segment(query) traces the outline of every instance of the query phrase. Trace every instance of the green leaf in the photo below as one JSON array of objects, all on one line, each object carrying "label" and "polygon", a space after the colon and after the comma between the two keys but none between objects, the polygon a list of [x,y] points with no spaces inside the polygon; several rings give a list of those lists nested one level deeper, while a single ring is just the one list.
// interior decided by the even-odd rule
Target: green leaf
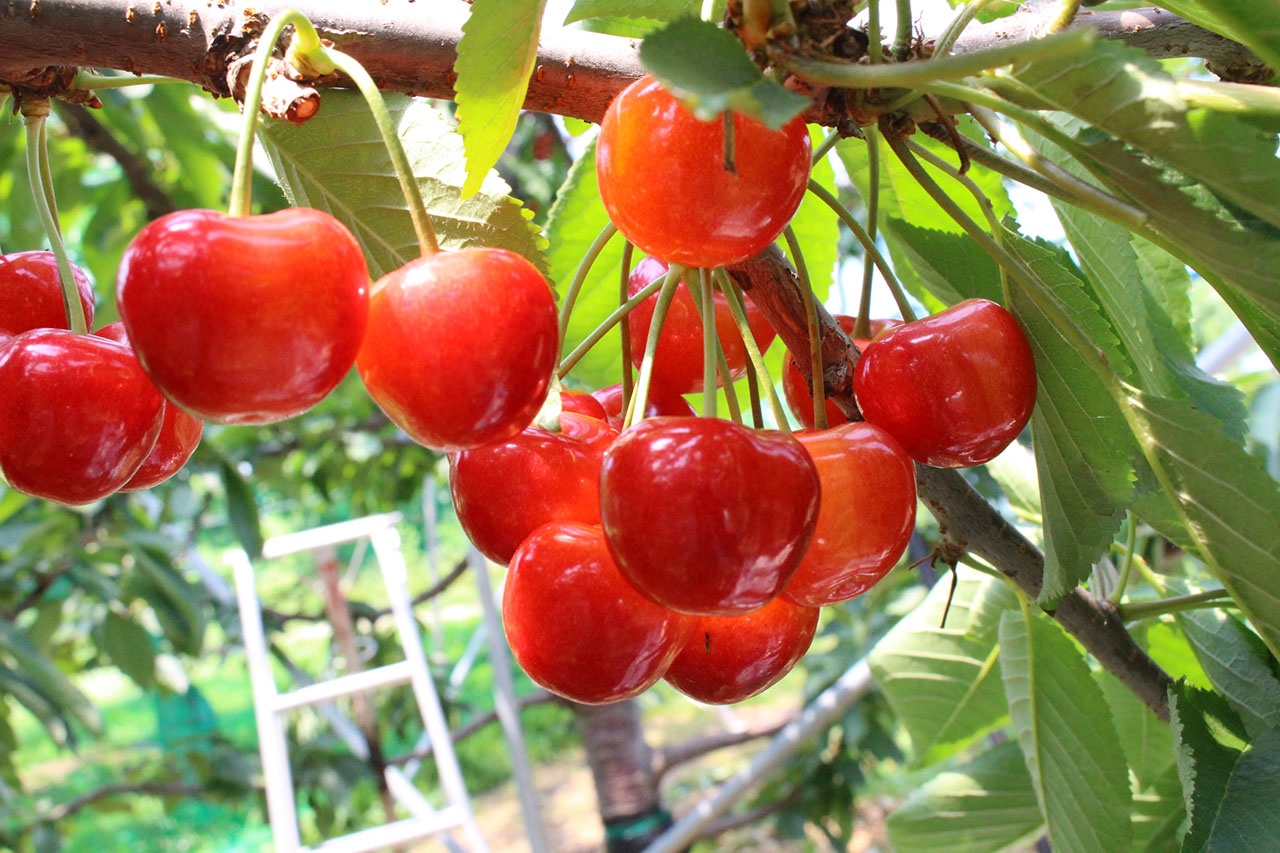
[{"label": "green leaf", "polygon": [[22,674],[39,693],[44,696],[59,713],[73,718],[93,732],[101,729],[101,719],[98,711],[85,696],[49,658],[42,654],[21,629],[4,619],[0,619],[0,653],[14,661]]},{"label": "green leaf", "polygon": [[696,14],[702,5],[700,0],[576,0],[564,21],[565,25],[593,18],[622,17],[650,19],[655,21],[670,22],[685,15]]},{"label": "green leaf", "polygon": [[151,548],[134,546],[131,550],[136,566],[129,592],[146,600],[153,609],[167,637],[177,650],[185,654],[198,655],[202,650],[206,623],[204,604],[205,598],[202,588],[182,575],[174,565],[168,552]]},{"label": "green leaf", "polygon": [[1270,731],[1258,737],[1247,746],[1234,766],[1205,849],[1213,851],[1280,850],[1280,810],[1274,806],[1280,798],[1280,731]]},{"label": "green leaf", "polygon": [[[1013,289],[1011,308],[1027,332],[1035,357],[1039,386],[1031,423],[1044,519],[1045,569],[1040,602],[1052,602],[1087,578],[1095,561],[1108,548],[1133,495],[1134,460],[1140,454],[1110,394],[1075,347],[1021,288]],[[1005,247],[1034,273],[1041,285],[1089,336],[1089,341],[1117,370],[1126,371],[1127,362],[1112,329],[1063,250],[1006,232]]]},{"label": "green leaf", "polygon": [[683,17],[646,36],[640,47],[640,61],[667,89],[691,109],[697,117],[705,121],[715,120],[727,109],[750,116],[775,129],[783,126],[809,106],[808,99],[781,86],[776,80],[764,76],[747,54],[741,42],[725,29],[694,17]]},{"label": "green leaf", "polygon": [[467,171],[461,194],[465,200],[479,191],[513,136],[536,60],[541,24],[546,0],[474,0],[457,47],[455,94],[459,131],[464,140]]},{"label": "green leaf", "polygon": [[101,641],[102,649],[117,667],[145,691],[155,683],[155,655],[148,632],[135,622],[109,610],[103,623]]},{"label": "green leaf", "polygon": [[1217,610],[1198,610],[1179,613],[1177,617],[1198,659],[1213,685],[1234,707],[1248,731],[1253,735],[1280,727],[1280,684],[1271,667],[1273,661],[1256,634],[1234,616]]},{"label": "green leaf", "polygon": [[1064,632],[1047,617],[1027,610],[1005,612],[999,628],[1004,685],[1015,730],[1055,851],[1115,850],[1128,846],[1133,835],[1129,815],[1132,800],[1124,756],[1103,695],[1091,676],[1084,658]]},{"label": "green leaf", "polygon": [[[1149,785],[1135,790],[1132,819],[1134,836],[1132,849],[1146,853],[1162,853],[1180,848],[1184,824],[1187,818],[1182,788],[1176,765],[1171,760],[1166,770]],[[1161,724],[1161,728],[1168,730],[1168,726]]]},{"label": "green leaf", "polygon": [[950,585],[944,581],[934,585],[926,601],[905,617],[875,646],[869,657],[871,669],[883,693],[911,736],[915,763],[928,765],[951,755],[978,736],[999,726],[1007,716],[1000,680],[996,633],[1001,613],[1016,606],[1016,597],[1002,581],[966,572],[959,579],[944,628],[942,620]]},{"label": "green leaf", "polygon": [[1180,16],[1248,47],[1274,69],[1280,69],[1280,8],[1271,3],[1252,0],[1171,0],[1160,5]]},{"label": "green leaf", "polygon": [[1223,697],[1212,692],[1189,687],[1180,681],[1170,693],[1170,727],[1173,735],[1179,771],[1190,821],[1189,829],[1183,845],[1183,850],[1198,851],[1205,847],[1228,785],[1232,771],[1247,741],[1241,721]]},{"label": "green leaf", "polygon": [[253,559],[261,555],[264,539],[262,534],[259,514],[253,489],[245,478],[237,471],[232,463],[224,461],[218,465],[224,487],[230,524],[242,549]]},{"label": "green leaf", "polygon": [[1280,485],[1266,472],[1263,461],[1249,454],[1243,446],[1228,439],[1221,423],[1186,400],[1166,400],[1131,388],[1128,392],[1129,418],[1155,472],[1161,477],[1166,493],[1175,498],[1200,555],[1252,623],[1273,653],[1280,651],[1280,523]]},{"label": "green leaf", "polygon": [[[806,192],[798,210],[790,224],[802,250],[814,293],[819,301],[825,301],[836,278],[839,259],[839,222],[832,210],[814,194]],[[826,157],[812,167],[810,178],[822,186],[831,187],[835,185],[834,170]],[[810,134],[815,147],[821,140],[822,128],[810,127]],[[790,254],[785,241],[780,238],[778,243],[790,259]]]},{"label": "green leaf", "polygon": [[999,267],[992,258],[965,234],[954,232],[920,227],[896,218],[889,218],[884,225],[885,238],[894,246],[896,258],[907,262],[929,292],[943,303],[950,305],[967,298],[982,298],[999,302],[1003,301]]},{"label": "green leaf", "polygon": [[1280,162],[1276,158],[1276,137],[1225,113],[1189,107],[1176,90],[1173,77],[1141,51],[1101,39],[1088,51],[1068,60],[1027,64],[1016,76],[1042,100],[1089,123],[1095,128],[1164,161],[1192,179],[1203,183],[1228,204],[1236,206],[1274,227],[1280,227]]},{"label": "green leaf", "polygon": [[1155,785],[1161,777],[1175,765],[1172,737],[1168,724],[1156,717],[1152,710],[1110,672],[1097,672],[1094,676],[1101,689],[1126,758],[1134,778],[1135,789],[1144,789]]},{"label": "green leaf", "polygon": [[[277,175],[293,204],[326,210],[348,226],[361,243],[375,279],[421,255],[409,211],[385,148],[363,98],[354,92],[326,91],[320,113],[300,127],[284,122],[264,122],[261,135]],[[442,248],[454,249],[480,245],[503,247],[522,255],[545,271],[545,241],[531,221],[532,214],[509,196],[510,188],[496,173],[490,173],[479,194],[464,200],[460,192],[465,176],[461,139],[442,115],[426,101],[388,94],[387,101]]]},{"label": "green leaf", "polygon": [[981,754],[971,761],[940,773],[910,793],[889,819],[887,825],[889,843],[899,853],[946,851],[950,853],[981,853],[1009,848],[1042,832],[1043,821],[1025,764],[1015,741],[1005,741]]}]

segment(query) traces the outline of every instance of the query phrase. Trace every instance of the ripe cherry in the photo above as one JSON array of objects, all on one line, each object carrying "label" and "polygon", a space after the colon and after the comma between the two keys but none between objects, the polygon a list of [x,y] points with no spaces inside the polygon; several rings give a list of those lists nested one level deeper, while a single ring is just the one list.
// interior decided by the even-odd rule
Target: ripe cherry
[{"label": "ripe cherry", "polygon": [[472,248],[432,254],[415,260],[381,278],[372,290],[367,338],[356,363],[368,391],[390,418],[416,441],[437,450],[453,452],[502,440],[518,433],[531,422],[544,401],[558,357],[558,320],[553,294],[545,279],[527,259],[504,249]]},{"label": "ripe cherry", "polygon": [[[646,400],[645,418],[660,416],[695,417],[697,413],[692,406],[684,397],[661,386],[651,384]],[[615,384],[595,391],[592,396],[600,402],[608,420],[616,428],[621,429],[626,414],[623,408],[622,384]]]},{"label": "ripe cherry", "polygon": [[599,476],[604,453],[617,437],[617,431],[603,419],[562,411],[558,434],[532,424],[514,437],[450,455],[452,497],[458,519],[470,540],[489,559],[506,564],[524,538],[540,527],[554,521],[573,521],[600,526]]},{"label": "ripe cherry", "polygon": [[263,215],[235,217],[208,210],[187,210],[166,215],[144,227],[131,242],[122,259],[117,282],[118,307],[129,338],[145,369],[166,397],[202,420],[230,424],[261,424],[285,419],[306,411],[327,395],[350,370],[364,333],[368,301],[368,272],[360,246],[345,227],[328,213],[306,208],[293,208]]},{"label": "ripe cherry", "polygon": [[791,219],[803,198],[809,176],[811,148],[807,128],[799,117],[776,131],[747,116],[734,114],[734,171],[726,170],[722,120],[701,121],[652,77],[644,77],[625,88],[611,103],[602,122],[596,150],[596,167],[602,201],[616,227],[645,253],[688,266],[716,268],[746,260],[771,244]]},{"label": "ripe cherry", "polygon": [[161,428],[163,400],[128,347],[109,339],[58,329],[34,329],[8,339],[0,348],[0,471],[14,489],[33,496],[70,504],[83,504],[98,500],[120,489],[135,474],[154,445]]},{"label": "ripe cherry", "polygon": [[[204,423],[172,403],[165,402],[162,425],[155,444],[140,467],[120,490],[126,492],[150,488],[170,478],[182,468],[194,452],[202,437]],[[130,345],[122,322],[113,322],[96,331],[95,335],[116,341],[126,346]]]},{"label": "ripe cherry", "polygon": [[781,596],[799,604],[816,607],[850,599],[873,587],[893,567],[904,552],[914,528],[916,509],[915,469],[911,459],[891,435],[872,424],[847,423],[821,431],[800,432],[795,435],[814,460],[824,497],[811,543],[802,561]]},{"label": "ripe cherry", "polygon": [[566,390],[561,390],[561,406],[563,412],[571,412],[584,415],[602,420],[607,420],[608,416],[602,404],[590,393]]},{"label": "ripe cherry", "polygon": [[1035,363],[1029,343],[1018,321],[997,303],[971,298],[929,317],[884,331],[867,346],[855,369],[854,392],[865,419],[889,431],[916,461],[939,467],[977,466],[991,460],[1013,441],[1029,421],[1036,397]]},{"label": "ripe cherry", "polygon": [[752,430],[741,425],[713,418],[657,418],[647,419],[623,432],[605,457],[601,475],[602,518],[610,549],[627,579],[652,599],[674,610],[697,614],[729,615],[756,609],[774,598],[790,578],[807,548],[818,512],[819,480],[812,460],[795,438],[783,433]]},{"label": "ripe cherry", "polygon": [[[814,400],[810,383],[803,376],[795,358],[787,359],[782,375],[781,383],[785,399],[792,414],[805,429],[815,429],[814,412]],[[833,427],[848,421],[843,412],[829,399],[824,401],[828,427]],[[896,319],[875,319],[869,321],[871,337],[888,328],[898,325],[902,322]],[[836,320],[847,335],[852,335],[857,318],[847,315],[834,315]],[[870,338],[853,338],[860,352],[868,345]]]},{"label": "ripe cherry", "polygon": [[807,651],[814,636],[820,612],[819,608],[802,606],[779,597],[755,611],[735,616],[694,616],[688,639],[674,659],[664,678],[678,690],[696,700],[710,704],[732,704],[761,693],[788,673]]},{"label": "ripe cherry", "polygon": [[[56,256],[51,251],[29,251],[0,256],[0,340],[37,328],[69,328],[63,301]],[[87,326],[92,325],[94,310],[94,290],[86,272],[73,264],[72,271]]]},{"label": "ripe cherry", "polygon": [[[694,297],[685,282],[681,281],[669,306],[655,354],[651,384],[679,394],[702,391],[703,386],[704,325]],[[740,378],[747,368],[748,354],[724,295],[717,291],[714,295],[715,326],[732,378]],[[638,368],[642,361],[658,295],[653,294],[635,307],[629,315],[628,329],[633,364]],[[653,281],[666,273],[668,264],[653,257],[646,257],[637,264],[630,274],[628,289],[633,296]],[[776,333],[762,313],[748,299],[746,309],[749,328],[761,352],[767,349]]]},{"label": "ripe cherry", "polygon": [[652,686],[665,672],[688,632],[689,618],[661,607],[632,588],[617,570],[599,527],[558,521],[539,528],[522,543],[511,560],[503,595],[503,617],[507,638],[517,662],[534,681],[560,696],[585,704],[601,704],[631,698]]}]

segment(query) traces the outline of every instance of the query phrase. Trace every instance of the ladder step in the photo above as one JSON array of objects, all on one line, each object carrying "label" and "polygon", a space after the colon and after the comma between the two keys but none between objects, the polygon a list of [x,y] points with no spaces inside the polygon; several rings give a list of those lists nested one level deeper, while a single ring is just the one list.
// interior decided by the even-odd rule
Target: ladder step
[{"label": "ladder step", "polygon": [[448,807],[427,818],[418,817],[405,819],[342,836],[305,849],[319,853],[365,853],[408,843],[430,837],[463,825],[466,814],[459,807]]},{"label": "ladder step", "polygon": [[360,693],[365,693],[384,687],[407,683],[412,680],[413,668],[407,660],[368,670],[354,673],[303,687],[277,696],[273,704],[276,712],[290,710]]}]

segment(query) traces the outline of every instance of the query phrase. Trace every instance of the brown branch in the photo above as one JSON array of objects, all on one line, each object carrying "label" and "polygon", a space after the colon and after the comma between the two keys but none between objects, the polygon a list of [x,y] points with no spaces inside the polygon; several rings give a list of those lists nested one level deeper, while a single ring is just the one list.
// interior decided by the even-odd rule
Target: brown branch
[{"label": "brown branch", "polygon": [[124,794],[164,797],[196,797],[207,798],[209,792],[205,786],[154,781],[150,782],[110,784],[90,791],[64,804],[52,808],[40,819],[39,823],[58,823],[103,799]]},{"label": "brown branch", "polygon": [[741,745],[745,743],[775,735],[795,718],[792,714],[783,719],[763,725],[751,726],[735,731],[724,731],[690,738],[671,746],[655,749],[653,755],[653,769],[655,777],[660,779],[667,773],[681,764],[690,762],[716,751]]},{"label": "brown branch", "polygon": [[[458,561],[448,574],[441,578],[432,586],[412,598],[410,603],[413,608],[442,594],[468,570],[470,564],[466,558]],[[297,611],[287,612],[263,608],[263,616],[266,621],[281,626],[290,621],[299,621],[316,622],[328,620],[327,614]],[[375,620],[390,615],[392,611],[389,607],[374,609],[365,607],[361,609],[358,615],[363,619],[366,615]]]}]

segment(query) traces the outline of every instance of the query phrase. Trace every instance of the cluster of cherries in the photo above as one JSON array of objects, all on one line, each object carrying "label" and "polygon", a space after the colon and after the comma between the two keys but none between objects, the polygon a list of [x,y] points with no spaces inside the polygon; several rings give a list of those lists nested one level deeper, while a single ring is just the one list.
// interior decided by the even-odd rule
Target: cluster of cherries
[{"label": "cluster of cherries", "polygon": [[[204,423],[265,424],[301,414],[326,396],[355,365],[373,400],[415,441],[449,455],[453,498],[460,522],[481,553],[510,567],[504,594],[504,624],[515,657],[536,682],[576,702],[601,703],[633,697],[663,678],[688,695],[713,704],[741,701],[778,681],[809,648],[822,607],[865,593],[899,561],[915,524],[915,462],[945,466],[979,465],[999,453],[1026,425],[1035,396],[1032,352],[1015,319],[994,303],[971,300],[923,320],[887,328],[867,344],[857,366],[854,390],[866,422],[849,422],[829,407],[829,428],[813,429],[813,397],[792,365],[782,383],[803,431],[765,430],[695,413],[683,395],[703,390],[703,319],[685,283],[676,287],[651,356],[642,361],[657,295],[640,302],[629,318],[633,358],[647,377],[644,412],[628,417],[621,385],[588,394],[558,389],[555,376],[561,342],[554,293],[531,262],[506,250],[478,248],[428,253],[371,284],[361,247],[345,226],[323,211],[295,208],[254,217],[191,209],[164,216],[139,231],[122,257],[115,290],[122,323],[92,336],[69,332],[50,259],[5,258],[0,281],[0,472],[18,490],[74,505],[159,481],[184,464]],[[745,261],[776,240],[805,194],[811,153],[807,129],[798,118],[779,131],[734,114],[733,170],[726,168],[722,122],[702,122],[648,77],[618,95],[602,124],[596,162],[602,198],[618,230],[647,255],[630,274],[633,295],[677,265],[710,269]],[[749,348],[766,348],[776,333],[761,315],[746,311],[747,345],[721,292],[712,301],[726,384],[746,373]],[[88,281],[77,279],[86,314],[93,313]],[[19,269],[43,269],[14,286]]]}]

